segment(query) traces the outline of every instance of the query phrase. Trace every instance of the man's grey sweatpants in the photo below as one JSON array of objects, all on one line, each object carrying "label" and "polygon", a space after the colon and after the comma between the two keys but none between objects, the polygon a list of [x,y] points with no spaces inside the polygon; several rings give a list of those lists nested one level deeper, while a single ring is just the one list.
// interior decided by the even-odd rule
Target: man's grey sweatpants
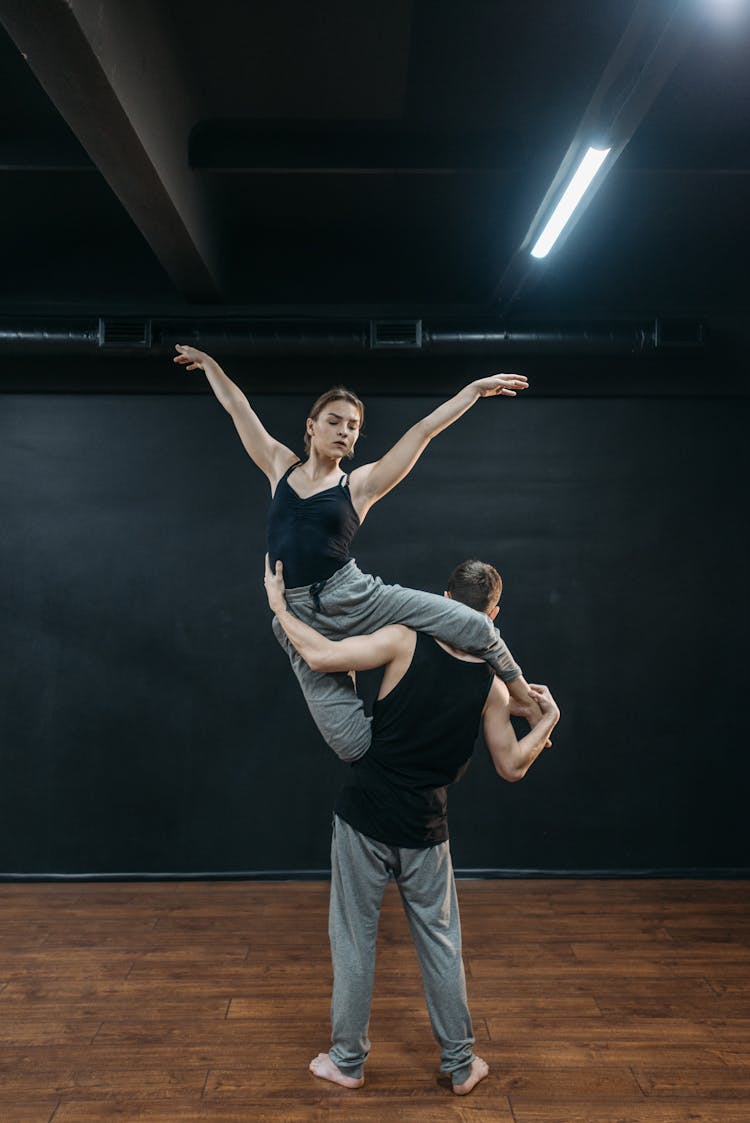
[{"label": "man's grey sweatpants", "polygon": [[[460,649],[484,657],[503,681],[511,682],[522,673],[488,616],[451,599],[397,585],[385,585],[380,578],[363,573],[353,559],[324,583],[322,591],[316,596],[314,586],[286,589],[286,599],[290,611],[329,639],[339,640],[349,636],[369,634],[386,625],[399,623],[431,635]],[[365,754],[371,742],[371,720],[365,715],[363,703],[357,697],[351,677],[347,674],[323,674],[312,671],[296,651],[274,616],[273,627],[275,635],[288,654],[314,721],[325,741],[343,761],[353,761]]]},{"label": "man's grey sweatpants", "polygon": [[459,914],[448,841],[423,849],[395,848],[366,837],[335,815],[331,853],[332,871],[329,924],[334,980],[332,1003],[332,1046],[328,1054],[344,1075],[359,1078],[370,1049],[368,1033],[378,921],[383,894],[390,876],[394,877],[399,889],[419,961],[431,1025],[441,1049],[441,1071],[449,1073],[456,1085],[464,1082],[469,1076],[474,1038],[467,1003]]}]

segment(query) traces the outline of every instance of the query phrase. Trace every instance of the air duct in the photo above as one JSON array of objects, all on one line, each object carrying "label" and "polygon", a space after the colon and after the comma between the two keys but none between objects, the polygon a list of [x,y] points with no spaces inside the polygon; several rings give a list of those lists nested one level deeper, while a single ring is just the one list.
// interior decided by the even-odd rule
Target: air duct
[{"label": "air duct", "polygon": [[134,348],[141,350],[150,348],[151,344],[152,320],[143,318],[99,318],[99,345],[103,348]]},{"label": "air duct", "polygon": [[0,322],[0,354],[7,355],[83,354],[96,352],[100,343],[99,319],[77,320],[73,319],[35,318],[31,320],[21,320],[2,318]]},{"label": "air duct", "polygon": [[175,343],[185,343],[225,355],[320,356],[384,354],[421,355],[559,354],[640,356],[664,350],[697,352],[706,348],[704,324],[694,320],[644,320],[498,327],[497,321],[477,320],[459,326],[455,320],[431,323],[418,319],[387,319],[337,320],[322,318],[227,318],[175,319],[142,317],[52,318],[14,319],[0,317],[0,355],[85,355],[113,357],[160,356],[173,353]]},{"label": "air duct", "polygon": [[372,350],[391,349],[421,349],[423,343],[422,320],[370,320],[370,346]]}]

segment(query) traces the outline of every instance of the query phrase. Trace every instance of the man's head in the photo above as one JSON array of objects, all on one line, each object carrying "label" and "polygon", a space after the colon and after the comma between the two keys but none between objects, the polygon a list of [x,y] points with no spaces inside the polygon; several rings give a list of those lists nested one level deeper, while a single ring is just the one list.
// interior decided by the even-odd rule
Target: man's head
[{"label": "man's head", "polygon": [[502,591],[502,580],[496,569],[487,563],[475,559],[471,559],[463,562],[455,568],[449,579],[445,595],[487,615],[494,620],[499,610],[498,604]]}]

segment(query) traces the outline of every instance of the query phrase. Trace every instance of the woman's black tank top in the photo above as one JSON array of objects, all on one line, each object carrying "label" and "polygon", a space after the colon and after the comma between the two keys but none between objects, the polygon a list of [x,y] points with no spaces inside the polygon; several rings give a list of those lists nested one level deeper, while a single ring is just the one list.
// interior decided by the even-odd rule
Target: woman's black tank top
[{"label": "woman's black tank top", "polygon": [[343,475],[338,483],[327,489],[304,499],[297,494],[288,482],[289,475],[302,462],[298,461],[289,468],[279,482],[270,506],[267,528],[267,542],[271,568],[279,558],[283,565],[285,586],[289,588],[312,585],[325,581],[350,560],[350,545],[360,525],[360,521],[352,503],[347,475]]}]

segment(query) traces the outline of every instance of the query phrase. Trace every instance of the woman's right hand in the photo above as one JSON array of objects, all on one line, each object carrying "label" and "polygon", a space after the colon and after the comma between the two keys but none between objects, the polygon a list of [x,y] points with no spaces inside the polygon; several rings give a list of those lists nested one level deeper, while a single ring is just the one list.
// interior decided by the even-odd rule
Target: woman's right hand
[{"label": "woman's right hand", "polygon": [[198,369],[205,370],[205,363],[212,360],[208,354],[190,346],[177,344],[175,346],[178,353],[173,360],[175,363],[186,365],[188,371]]},{"label": "woman's right hand", "polygon": [[499,374],[485,378],[476,380],[470,384],[471,389],[477,392],[480,397],[501,395],[508,396],[516,396],[517,392],[528,388],[528,378],[522,375],[512,374]]},{"label": "woman's right hand", "polygon": [[276,561],[274,570],[271,570],[268,552],[265,557],[265,566],[264,583],[270,608],[277,614],[281,613],[286,608],[285,591],[285,586],[283,578],[283,565],[280,559]]},{"label": "woman's right hand", "polygon": [[538,684],[529,684],[529,690],[535,701],[544,715],[549,714],[554,714],[557,721],[560,716],[560,710],[549,689],[546,685]]}]

